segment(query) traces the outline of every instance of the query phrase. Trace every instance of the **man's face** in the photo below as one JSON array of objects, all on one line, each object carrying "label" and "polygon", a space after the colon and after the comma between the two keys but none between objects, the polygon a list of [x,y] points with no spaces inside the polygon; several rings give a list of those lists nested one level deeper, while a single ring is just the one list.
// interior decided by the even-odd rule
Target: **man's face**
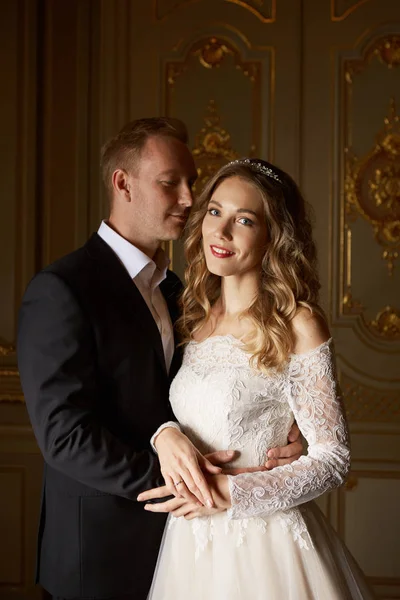
[{"label": "man's face", "polygon": [[127,181],[130,187],[132,202],[132,226],[143,235],[152,243],[179,239],[185,225],[193,202],[192,193],[192,187],[197,177],[197,173],[192,155],[186,145],[173,137],[159,136],[152,136],[146,142],[143,148],[136,168],[129,173]]}]

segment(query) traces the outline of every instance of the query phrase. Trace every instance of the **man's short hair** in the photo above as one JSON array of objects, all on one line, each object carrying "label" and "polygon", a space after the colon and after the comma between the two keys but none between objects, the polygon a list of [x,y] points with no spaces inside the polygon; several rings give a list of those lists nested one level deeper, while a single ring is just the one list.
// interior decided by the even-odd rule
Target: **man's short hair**
[{"label": "man's short hair", "polygon": [[118,168],[127,170],[134,168],[137,164],[141,152],[148,138],[152,136],[158,136],[173,137],[181,141],[186,144],[188,143],[188,135],[186,127],[184,123],[177,119],[165,117],[153,117],[139,119],[128,123],[120,130],[118,134],[104,144],[101,150],[101,159],[100,163],[101,167],[103,181],[108,192],[112,194],[112,174]]}]

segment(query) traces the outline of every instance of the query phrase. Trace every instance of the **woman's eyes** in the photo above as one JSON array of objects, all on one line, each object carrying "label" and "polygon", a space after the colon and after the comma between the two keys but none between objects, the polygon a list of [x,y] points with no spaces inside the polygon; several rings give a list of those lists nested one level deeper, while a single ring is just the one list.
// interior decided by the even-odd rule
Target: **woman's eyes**
[{"label": "woman's eyes", "polygon": [[162,185],[166,186],[168,187],[177,185],[178,183],[177,181],[167,180],[163,181],[161,181]]},{"label": "woman's eyes", "polygon": [[[246,226],[250,226],[254,225],[253,221],[250,219],[246,217],[240,217],[238,220],[239,223],[242,224]],[[212,209],[208,209],[208,213],[212,216],[220,216],[220,212],[219,210],[215,208],[210,208]]]},{"label": "woman's eyes", "polygon": [[242,217],[238,220],[244,225],[249,226],[253,225],[253,221],[251,219],[243,217]]}]

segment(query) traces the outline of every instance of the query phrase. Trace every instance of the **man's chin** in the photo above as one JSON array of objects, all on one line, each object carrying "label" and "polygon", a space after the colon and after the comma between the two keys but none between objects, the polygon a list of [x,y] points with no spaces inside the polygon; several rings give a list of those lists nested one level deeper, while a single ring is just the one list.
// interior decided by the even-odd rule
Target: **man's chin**
[{"label": "man's chin", "polygon": [[163,241],[167,242],[168,241],[176,241],[180,239],[182,237],[184,229],[184,225],[180,226],[174,226],[176,227],[170,229],[167,235],[164,239]]}]

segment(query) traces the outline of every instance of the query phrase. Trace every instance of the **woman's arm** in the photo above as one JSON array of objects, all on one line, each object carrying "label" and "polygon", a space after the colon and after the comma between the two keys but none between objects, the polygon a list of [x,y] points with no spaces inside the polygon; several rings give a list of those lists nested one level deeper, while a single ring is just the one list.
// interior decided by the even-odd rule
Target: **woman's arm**
[{"label": "woman's arm", "polygon": [[302,316],[294,325],[295,339],[295,351],[301,350],[301,354],[292,355],[288,365],[285,385],[287,398],[302,433],[308,443],[308,453],[290,465],[279,467],[270,472],[253,473],[228,476],[231,501],[229,517],[233,519],[270,515],[277,511],[289,509],[317,497],[327,491],[341,485],[344,481],[350,465],[350,454],[348,433],[337,380],[331,339],[326,341],[327,330],[319,318]]}]

